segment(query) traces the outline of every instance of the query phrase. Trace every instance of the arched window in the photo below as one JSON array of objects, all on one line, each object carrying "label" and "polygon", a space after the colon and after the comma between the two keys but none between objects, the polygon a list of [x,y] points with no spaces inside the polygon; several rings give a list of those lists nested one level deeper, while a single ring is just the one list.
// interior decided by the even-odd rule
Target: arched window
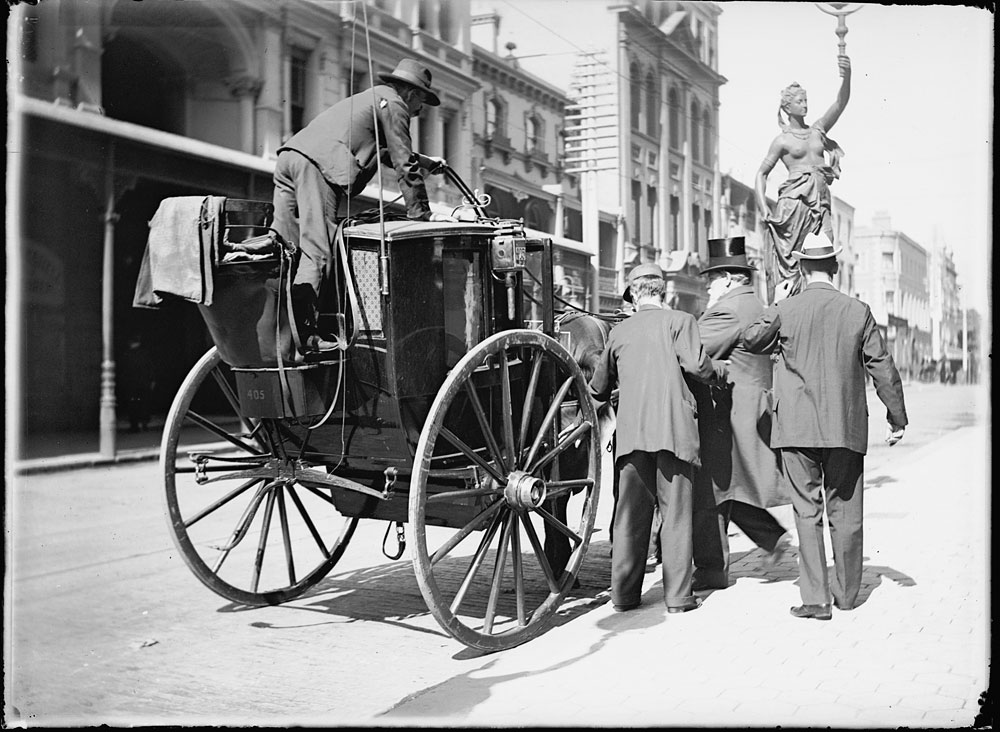
[{"label": "arched window", "polygon": [[526,152],[544,152],[544,123],[540,116],[535,113],[529,113],[526,116],[525,124],[526,136]]},{"label": "arched window", "polygon": [[634,62],[630,66],[630,123],[632,129],[640,129],[641,104],[641,88],[640,69],[638,63]]},{"label": "arched window", "polygon": [[713,160],[712,149],[713,137],[711,129],[711,116],[708,108],[706,107],[703,112],[702,120],[703,146],[703,150],[702,159],[705,164],[711,165]]},{"label": "arched window", "polygon": [[485,132],[488,139],[506,139],[505,127],[506,129],[505,110],[502,101],[496,97],[491,97],[486,99],[486,128]]},{"label": "arched window", "polygon": [[659,135],[659,98],[657,82],[653,72],[648,72],[646,79],[646,132],[650,135],[656,137]]},{"label": "arched window", "polygon": [[699,128],[701,120],[700,107],[697,100],[693,100],[690,109],[689,128],[690,126],[690,155],[694,161],[698,161],[700,156],[701,151],[699,143]]},{"label": "arched window", "polygon": [[680,114],[678,94],[675,88],[670,88],[668,92],[668,115],[669,137],[669,146],[673,149],[680,149]]}]

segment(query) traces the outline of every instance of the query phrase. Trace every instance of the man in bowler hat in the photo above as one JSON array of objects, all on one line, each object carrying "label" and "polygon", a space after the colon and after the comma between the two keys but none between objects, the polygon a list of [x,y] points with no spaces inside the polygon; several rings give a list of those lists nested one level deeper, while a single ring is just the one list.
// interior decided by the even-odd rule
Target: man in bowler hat
[{"label": "man in bowler hat", "polygon": [[702,347],[693,315],[663,308],[665,281],[661,268],[654,264],[640,264],[629,273],[627,292],[637,308],[635,313],[612,328],[604,351],[590,382],[591,395],[598,401],[608,401],[615,386],[619,386],[615,455],[616,469],[620,471],[619,493],[614,519],[611,597],[616,611],[629,611],[640,604],[654,505],[658,505],[661,516],[660,538],[663,550],[662,574],[664,601],[670,614],[696,609],[702,602],[692,593],[692,552],[691,519],[693,474],[700,457],[694,398],[685,380],[686,375],[705,382],[725,377],[725,365],[711,361]]},{"label": "man in bowler hat", "polygon": [[751,283],[755,268],[747,261],[744,236],[708,240],[709,264],[701,273],[707,278],[708,307],[697,323],[704,348],[711,358],[728,362],[728,382],[711,386],[692,384],[698,405],[701,465],[695,477],[693,522],[694,560],[694,590],[726,589],[729,578],[728,524],[735,523],[765,554],[765,562],[773,567],[789,545],[785,529],[766,508],[788,504],[790,500],[777,453],[768,444],[771,420],[769,394],[772,384],[772,362],[769,356],[749,353],[742,344],[742,330],[760,316],[764,308]]},{"label": "man in bowler hat", "polygon": [[[900,376],[867,304],[839,292],[833,285],[839,251],[825,235],[807,234],[800,251],[793,253],[807,282],[802,292],[778,301],[743,331],[744,346],[752,353],[776,353],[771,446],[779,450],[785,475],[789,479],[799,546],[799,586],[802,604],[789,609],[795,618],[832,619],[831,602],[841,610],[852,610],[857,602],[863,570],[863,465],[868,443],[868,412],[866,394],[866,373],[872,377],[876,393],[886,407],[888,427],[886,442],[892,446],[901,439],[908,421]],[[835,569],[832,579],[828,575],[824,544],[824,505],[830,529]]]},{"label": "man in bowler hat", "polygon": [[323,285],[330,276],[335,260],[331,245],[341,202],[360,194],[377,172],[379,159],[394,169],[410,220],[433,220],[424,183],[424,170],[434,172],[445,161],[413,152],[409,122],[426,106],[439,106],[440,100],[431,85],[432,74],[420,61],[403,58],[392,72],[377,74],[382,83],[338,102],[318,116],[279,148],[274,175],[274,228],[302,251],[292,283],[293,310],[301,333],[313,348],[328,346],[317,331],[317,317]]}]

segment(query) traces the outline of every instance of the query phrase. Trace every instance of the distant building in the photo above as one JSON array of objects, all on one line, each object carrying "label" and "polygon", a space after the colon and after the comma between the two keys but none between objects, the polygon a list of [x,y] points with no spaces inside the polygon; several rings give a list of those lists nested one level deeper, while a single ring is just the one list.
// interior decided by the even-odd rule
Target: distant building
[{"label": "distant building", "polygon": [[904,375],[916,377],[924,363],[933,357],[932,348],[929,277],[930,257],[922,246],[902,232],[892,229],[888,213],[878,213],[869,227],[858,228],[855,232],[854,243],[858,258],[856,274],[858,297],[869,305],[878,324],[887,340],[897,366]]},{"label": "distant building", "polygon": [[[596,197],[600,210],[620,212],[621,224],[612,252],[603,236],[600,246],[602,309],[618,306],[625,273],[638,263],[658,262],[668,275],[668,298],[673,306],[696,314],[702,310],[707,299],[700,271],[708,259],[707,240],[725,229],[721,216],[721,179],[718,156],[719,88],[727,81],[719,73],[717,20],[722,8],[714,2],[655,2],[645,1],[609,3],[604,17],[596,17],[587,43],[608,50],[606,55],[582,54],[574,83],[578,105],[575,130],[585,137],[588,126],[596,131],[591,140],[600,153],[588,156],[586,139],[577,151],[566,150],[571,163],[586,170],[588,159],[595,161]],[[595,69],[604,67],[603,80]]]},{"label": "distant building", "polygon": [[931,247],[929,277],[931,326],[932,336],[931,358],[938,361],[943,359],[959,363],[962,359],[962,310],[957,273],[952,252],[939,242],[935,242]]}]

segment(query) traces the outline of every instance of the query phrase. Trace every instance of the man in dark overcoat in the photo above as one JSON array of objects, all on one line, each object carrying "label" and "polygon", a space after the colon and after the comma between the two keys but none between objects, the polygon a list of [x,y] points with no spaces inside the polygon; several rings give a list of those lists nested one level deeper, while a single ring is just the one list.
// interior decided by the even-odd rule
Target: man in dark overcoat
[{"label": "man in dark overcoat", "polygon": [[[867,373],[887,411],[887,443],[892,446],[902,438],[907,421],[901,378],[868,305],[837,290],[832,281],[838,269],[839,252],[825,235],[809,234],[796,256],[807,283],[801,293],[777,301],[743,332],[744,346],[753,353],[778,353],[775,372],[771,446],[779,449],[784,470],[789,481],[799,544],[799,585],[802,604],[789,609],[794,617],[831,620],[831,599],[840,610],[853,610],[859,594],[863,565],[863,465],[868,443]],[[824,542],[824,497],[836,571],[832,579],[828,576]]]},{"label": "man in dark overcoat", "polygon": [[423,176],[425,170],[435,171],[444,161],[413,152],[410,131],[411,118],[418,116],[424,105],[437,106],[441,101],[431,86],[431,72],[417,60],[403,58],[393,72],[377,74],[383,83],[344,99],[323,112],[279,148],[274,175],[274,228],[300,249],[300,258],[292,283],[292,298],[296,319],[304,339],[318,339],[316,317],[324,285],[336,260],[331,245],[341,202],[360,194],[377,173],[380,160],[394,169],[410,220],[432,220]]},{"label": "man in dark overcoat", "polygon": [[747,261],[744,236],[709,240],[709,266],[701,272],[708,278],[709,305],[697,322],[703,346],[711,358],[728,362],[728,382],[714,386],[692,384],[698,402],[701,466],[696,474],[693,520],[694,544],[694,591],[728,587],[729,557],[728,531],[730,520],[767,555],[765,561],[773,566],[789,545],[785,529],[766,508],[790,503],[778,455],[768,444],[771,417],[769,402],[773,365],[770,356],[749,353],[742,345],[742,330],[760,316],[764,308],[752,285],[753,266]]},{"label": "man in dark overcoat", "polygon": [[612,601],[617,611],[629,611],[640,604],[654,505],[658,506],[661,517],[660,538],[663,552],[662,575],[664,599],[669,613],[685,612],[699,607],[701,601],[692,593],[692,550],[691,519],[693,474],[699,460],[695,402],[684,375],[706,382],[725,376],[725,366],[713,363],[703,350],[693,315],[663,308],[665,280],[658,264],[640,264],[630,272],[628,289],[637,311],[612,329],[605,349],[589,385],[596,401],[607,402],[615,386],[619,385],[615,462],[620,474],[612,550]]}]

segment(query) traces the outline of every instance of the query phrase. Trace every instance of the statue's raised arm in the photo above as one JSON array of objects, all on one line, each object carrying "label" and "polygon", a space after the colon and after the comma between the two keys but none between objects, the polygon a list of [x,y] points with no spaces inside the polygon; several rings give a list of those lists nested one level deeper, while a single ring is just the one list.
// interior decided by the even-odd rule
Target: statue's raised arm
[{"label": "statue's raised arm", "polygon": [[838,120],[845,109],[850,98],[851,86],[851,65],[850,58],[845,55],[838,55],[839,72],[842,79],[841,86],[836,99],[826,113],[820,117],[816,124],[826,131],[830,130]]}]

